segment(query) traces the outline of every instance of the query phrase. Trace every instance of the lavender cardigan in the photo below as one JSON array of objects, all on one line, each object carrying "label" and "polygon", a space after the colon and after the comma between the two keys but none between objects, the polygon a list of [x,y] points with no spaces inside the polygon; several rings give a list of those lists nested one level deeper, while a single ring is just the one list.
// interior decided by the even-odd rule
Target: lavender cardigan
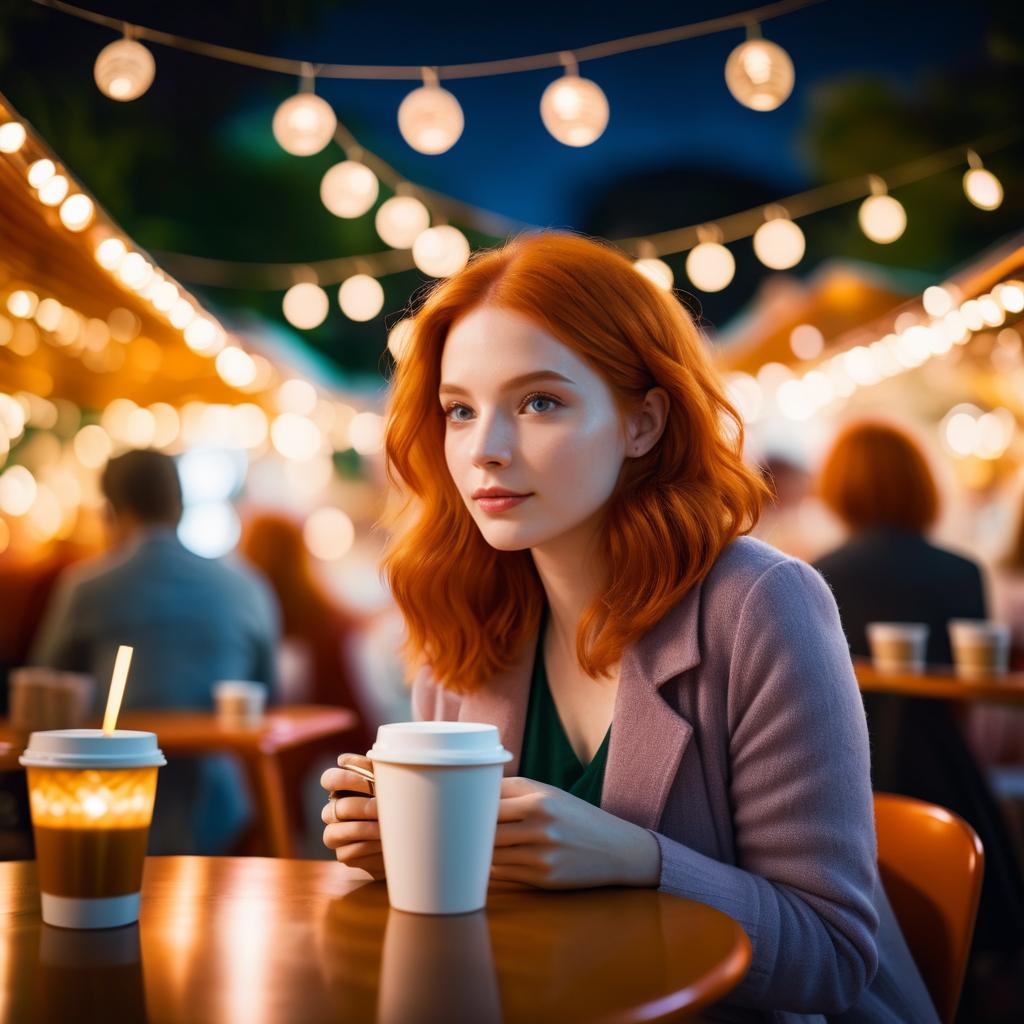
[{"label": "lavender cardigan", "polygon": [[[706,1017],[718,1021],[773,1021],[936,1022],[935,1012],[896,923],[878,878],[865,718],[832,593],[814,569],[746,536],[725,549],[708,575],[622,656],[601,808],[651,831],[662,849],[660,890],[713,905],[739,922],[752,942],[752,963],[745,980]],[[414,684],[413,705],[416,718],[487,722],[498,726],[504,745],[515,755],[505,774],[518,773],[535,640],[513,664],[476,693],[459,698],[421,674]]]}]

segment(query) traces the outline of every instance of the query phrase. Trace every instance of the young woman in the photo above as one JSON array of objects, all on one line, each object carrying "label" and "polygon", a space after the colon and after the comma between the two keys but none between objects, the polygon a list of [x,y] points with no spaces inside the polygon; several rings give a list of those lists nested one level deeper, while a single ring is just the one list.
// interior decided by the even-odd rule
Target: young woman
[{"label": "young woman", "polygon": [[[578,237],[544,232],[481,256],[434,290],[416,317],[413,339],[397,368],[386,440],[390,474],[407,499],[385,561],[392,588],[407,623],[418,717],[493,722],[514,756],[503,784],[492,876],[548,888],[622,885],[656,887],[718,907],[743,925],[754,949],[749,975],[715,1012],[724,1020],[796,1020],[851,1011],[851,1020],[933,1021],[934,1013],[878,881],[864,716],[844,639],[830,591],[813,569],[743,535],[756,520],[764,488],[741,461],[742,431],[687,313],[610,248]],[[352,795],[327,804],[324,839],[340,861],[384,877],[374,800]],[[348,753],[321,780],[326,789],[368,790],[343,765],[366,760]]]}]

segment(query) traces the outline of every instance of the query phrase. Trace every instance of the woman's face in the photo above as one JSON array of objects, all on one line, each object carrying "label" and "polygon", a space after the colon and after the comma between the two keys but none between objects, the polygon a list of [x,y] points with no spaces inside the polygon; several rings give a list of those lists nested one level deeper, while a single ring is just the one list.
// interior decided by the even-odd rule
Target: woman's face
[{"label": "woman's face", "polygon": [[[451,327],[442,352],[439,399],[446,416],[445,453],[450,475],[485,540],[496,549],[510,551],[541,546],[579,529],[592,531],[616,485],[625,454],[626,439],[621,415],[608,385],[581,357],[525,316],[485,304],[464,315]],[[518,499],[485,498],[480,490],[512,492]]]}]

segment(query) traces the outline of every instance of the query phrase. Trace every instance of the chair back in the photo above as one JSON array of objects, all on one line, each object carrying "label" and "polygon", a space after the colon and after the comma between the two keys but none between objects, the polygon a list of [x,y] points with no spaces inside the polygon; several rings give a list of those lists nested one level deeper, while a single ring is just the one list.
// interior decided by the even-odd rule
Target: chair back
[{"label": "chair back", "polygon": [[879,793],[874,798],[880,875],[896,918],[942,1021],[953,1022],[960,996],[970,948],[984,872],[984,851],[978,835],[962,818],[942,807],[908,797]]}]

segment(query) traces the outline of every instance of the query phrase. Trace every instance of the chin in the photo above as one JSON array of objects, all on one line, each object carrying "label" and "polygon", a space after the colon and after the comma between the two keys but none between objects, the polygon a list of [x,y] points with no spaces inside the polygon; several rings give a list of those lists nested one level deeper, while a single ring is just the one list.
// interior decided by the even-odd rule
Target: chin
[{"label": "chin", "polygon": [[484,524],[477,522],[477,526],[483,538],[488,545],[496,550],[509,552],[529,549],[538,542],[538,537],[534,536],[535,531],[525,530],[521,524],[488,522]]}]

